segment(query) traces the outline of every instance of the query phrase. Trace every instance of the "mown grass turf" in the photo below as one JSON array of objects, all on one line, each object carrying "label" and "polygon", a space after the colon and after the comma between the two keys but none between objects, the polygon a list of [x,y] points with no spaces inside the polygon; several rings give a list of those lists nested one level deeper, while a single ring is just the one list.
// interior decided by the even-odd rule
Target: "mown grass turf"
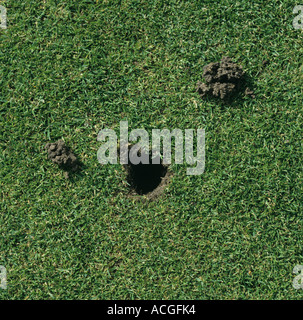
[{"label": "mown grass turf", "polygon": [[[7,268],[8,290],[0,290],[0,299],[303,299],[303,290],[296,290],[292,287],[294,265],[303,264],[302,201],[302,76],[303,32],[292,28],[294,2],[289,0],[277,1],[159,1],[116,1],[53,1],[9,0],[0,2],[7,8],[8,30],[0,30],[0,264]],[[127,196],[125,173],[120,165],[100,166],[96,156],[100,143],[95,140],[101,128],[118,129],[120,120],[129,120],[130,129],[175,128],[206,128],[206,169],[202,176],[186,176],[186,165],[172,165],[173,177],[163,196],[152,202],[139,202]],[[256,98],[240,97],[228,105],[212,100],[201,100],[195,89],[205,64],[220,60],[223,55],[228,55],[243,66],[253,82]],[[85,168],[69,180],[47,159],[44,144],[63,138],[84,162]],[[265,68],[261,63],[264,59],[270,62]]]}]

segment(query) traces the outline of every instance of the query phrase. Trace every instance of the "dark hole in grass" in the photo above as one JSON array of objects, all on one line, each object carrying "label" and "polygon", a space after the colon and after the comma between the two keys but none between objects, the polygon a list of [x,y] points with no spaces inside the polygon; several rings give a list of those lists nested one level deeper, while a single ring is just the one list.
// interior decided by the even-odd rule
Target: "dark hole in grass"
[{"label": "dark hole in grass", "polygon": [[128,182],[135,191],[140,195],[144,195],[149,193],[156,189],[160,184],[162,180],[167,174],[167,167],[160,162],[159,164],[152,164],[152,160],[150,156],[149,160],[149,164],[144,164],[140,163],[135,165],[136,164],[129,163],[126,167],[128,174],[127,178]]}]

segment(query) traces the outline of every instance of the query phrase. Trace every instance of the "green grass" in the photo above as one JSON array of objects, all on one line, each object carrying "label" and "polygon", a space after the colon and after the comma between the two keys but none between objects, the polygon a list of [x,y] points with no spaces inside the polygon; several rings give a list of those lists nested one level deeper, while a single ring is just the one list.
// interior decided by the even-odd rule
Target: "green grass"
[{"label": "green grass", "polygon": [[[0,290],[0,299],[303,299],[303,290],[295,290],[292,285],[294,265],[303,264],[302,202],[303,186],[302,136],[303,132],[302,105],[303,77],[302,72],[303,32],[292,28],[294,2],[289,0],[267,1],[236,1],[232,0],[208,1],[113,0],[101,1],[7,0],[0,3],[7,7],[8,29],[0,32],[0,264],[7,268],[8,290]],[[172,165],[173,178],[161,198],[151,202],[140,202],[128,197],[124,171],[120,165],[101,166],[95,157],[100,144],[95,140],[101,128],[118,129],[120,120],[129,120],[130,129],[175,128],[206,128],[206,169],[202,176],[186,176],[186,165]],[[196,82],[201,79],[204,64],[219,60],[225,54],[241,64],[254,83],[256,99],[241,97],[228,105],[212,100],[201,100],[195,90]],[[86,164],[83,171],[66,181],[61,171],[47,159],[44,144],[63,138]],[[266,58],[270,63],[265,68],[262,63]]]}]

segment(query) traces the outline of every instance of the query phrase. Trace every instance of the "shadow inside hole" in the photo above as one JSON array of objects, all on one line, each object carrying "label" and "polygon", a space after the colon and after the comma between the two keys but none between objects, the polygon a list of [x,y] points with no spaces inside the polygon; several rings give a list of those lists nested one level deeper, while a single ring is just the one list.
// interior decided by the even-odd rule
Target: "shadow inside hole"
[{"label": "shadow inside hole", "polygon": [[167,167],[161,163],[152,163],[152,160],[150,156],[149,160],[149,164],[141,164],[143,163],[135,164],[130,163],[125,166],[127,171],[127,181],[136,192],[137,194],[142,195],[148,194],[157,188],[167,173]]}]

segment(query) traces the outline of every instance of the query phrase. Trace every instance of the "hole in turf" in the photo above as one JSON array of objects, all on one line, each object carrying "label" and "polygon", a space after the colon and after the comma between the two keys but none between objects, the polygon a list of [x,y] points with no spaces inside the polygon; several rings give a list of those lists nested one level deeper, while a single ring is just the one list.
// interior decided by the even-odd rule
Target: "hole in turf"
[{"label": "hole in turf", "polygon": [[151,156],[149,158],[149,164],[144,164],[140,163],[135,165],[131,163],[125,166],[127,171],[127,180],[136,193],[140,195],[145,195],[155,190],[161,183],[163,179],[167,174],[167,166],[163,165],[161,159],[158,164],[153,164]]}]

